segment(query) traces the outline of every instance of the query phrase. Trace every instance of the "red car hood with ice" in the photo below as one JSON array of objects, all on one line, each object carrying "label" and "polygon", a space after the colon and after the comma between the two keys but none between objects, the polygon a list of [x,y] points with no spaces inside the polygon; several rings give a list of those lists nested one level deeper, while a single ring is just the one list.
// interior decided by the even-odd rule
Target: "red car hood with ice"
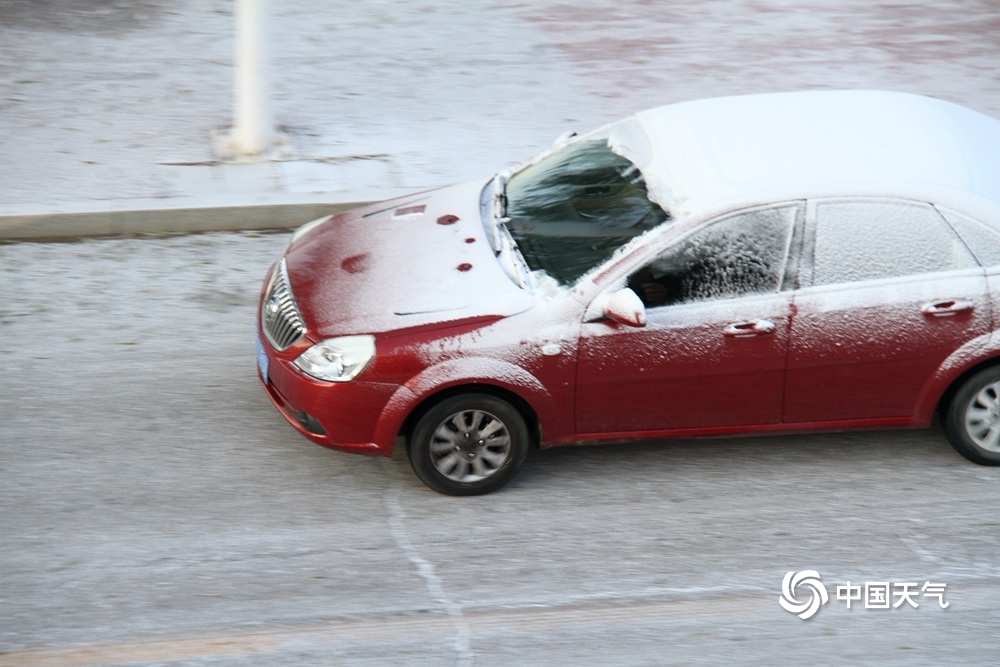
[{"label": "red car hood with ice", "polygon": [[291,244],[286,256],[290,284],[312,339],[317,340],[333,336],[381,332],[481,318],[509,316],[528,309],[535,299],[513,283],[497,261],[486,238],[480,215],[480,196],[484,181],[441,189],[387,201],[335,215]]}]

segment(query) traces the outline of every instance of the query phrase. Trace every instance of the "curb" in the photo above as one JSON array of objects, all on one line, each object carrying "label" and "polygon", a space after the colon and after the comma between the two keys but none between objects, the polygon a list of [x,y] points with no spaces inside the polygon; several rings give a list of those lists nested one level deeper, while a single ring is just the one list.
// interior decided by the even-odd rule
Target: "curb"
[{"label": "curb", "polygon": [[116,237],[149,234],[190,233],[217,231],[280,229],[294,228],[314,219],[371,203],[370,201],[326,203],[319,202],[178,208],[152,208],[148,209],[6,215],[0,216],[0,242],[67,240],[94,237]]}]

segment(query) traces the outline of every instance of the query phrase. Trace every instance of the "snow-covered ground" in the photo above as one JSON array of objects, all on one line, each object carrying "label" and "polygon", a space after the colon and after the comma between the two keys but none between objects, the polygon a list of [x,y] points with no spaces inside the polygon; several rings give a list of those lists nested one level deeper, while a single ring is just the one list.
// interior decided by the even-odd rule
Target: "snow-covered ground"
[{"label": "snow-covered ground", "polygon": [[[989,512],[1000,503],[1000,469],[973,465],[951,450],[940,431],[812,435],[573,448],[535,453],[511,487],[486,497],[457,499],[434,494],[416,480],[401,449],[390,460],[331,452],[301,438],[272,407],[256,376],[253,325],[258,290],[267,265],[285,245],[288,234],[217,233],[183,237],[0,245],[0,366],[0,666],[131,665],[190,667],[641,665],[994,665],[998,654],[999,534]],[[836,586],[866,582],[943,582],[949,607],[918,596],[919,609],[869,609],[835,599]],[[777,604],[786,571],[819,571],[831,597],[817,617],[804,622]]]},{"label": "snow-covered ground", "polygon": [[233,1],[229,0],[79,0],[7,0],[0,11],[0,213],[74,209],[74,205],[158,198],[189,206],[199,198],[227,195],[265,202],[269,194],[322,192],[341,199],[375,184],[388,191],[431,186],[478,177],[530,156],[566,129],[584,130],[646,107],[712,95],[809,88],[886,88],[939,96],[1000,117],[1000,4],[981,0],[951,0],[921,3],[801,0],[712,0],[695,3],[656,3],[616,0],[463,2],[459,0],[368,0],[358,3],[300,0],[273,1],[274,99],[276,119],[293,141],[292,162],[222,168],[214,164],[212,132],[230,125],[232,110]]}]

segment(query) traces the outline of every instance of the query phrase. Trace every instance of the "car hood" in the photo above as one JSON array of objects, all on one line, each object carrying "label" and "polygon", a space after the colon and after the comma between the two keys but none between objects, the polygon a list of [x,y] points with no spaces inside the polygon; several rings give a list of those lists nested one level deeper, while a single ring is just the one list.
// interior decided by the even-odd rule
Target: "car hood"
[{"label": "car hood", "polygon": [[531,308],[535,298],[514,284],[497,261],[486,238],[480,215],[480,194],[486,182],[474,182],[387,201],[335,215],[294,241],[285,253],[289,280],[311,338],[318,339],[341,335],[383,332],[480,318],[505,317]]}]

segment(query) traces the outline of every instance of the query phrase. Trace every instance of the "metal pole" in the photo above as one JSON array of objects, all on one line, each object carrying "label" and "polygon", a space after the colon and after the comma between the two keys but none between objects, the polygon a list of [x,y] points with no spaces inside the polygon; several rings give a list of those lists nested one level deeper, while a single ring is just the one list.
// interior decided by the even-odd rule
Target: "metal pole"
[{"label": "metal pole", "polygon": [[276,140],[269,96],[270,81],[269,38],[270,0],[237,0],[236,7],[235,91],[234,123],[229,140],[229,149],[238,156],[249,157],[262,155],[272,147]]}]

